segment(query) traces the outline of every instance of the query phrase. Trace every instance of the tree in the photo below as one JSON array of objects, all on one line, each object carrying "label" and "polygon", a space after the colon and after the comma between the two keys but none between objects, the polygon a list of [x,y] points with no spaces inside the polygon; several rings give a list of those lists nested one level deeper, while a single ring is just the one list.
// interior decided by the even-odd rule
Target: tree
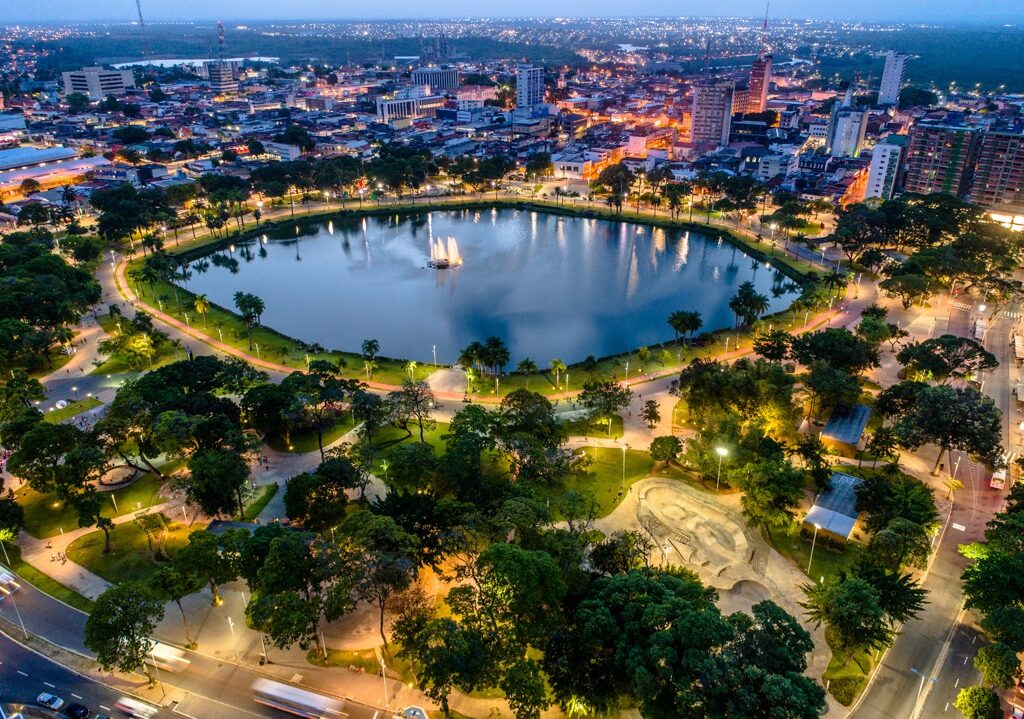
[{"label": "tree", "polygon": [[877,349],[845,328],[829,328],[792,337],[791,350],[793,357],[803,365],[809,365],[818,360],[826,362],[830,367],[856,375],[869,368],[879,366],[879,358]]},{"label": "tree", "polygon": [[646,400],[640,414],[640,418],[644,420],[652,430],[661,420],[660,411],[656,400]]},{"label": "tree", "polygon": [[991,399],[972,387],[935,386],[923,388],[918,392],[914,409],[897,422],[896,429],[902,446],[913,450],[924,444],[935,444],[940,449],[931,473],[936,474],[944,456],[951,450],[966,451],[988,466],[995,467],[1002,461],[1002,415]]},{"label": "tree", "polygon": [[100,595],[86,621],[84,632],[84,645],[97,655],[97,661],[103,669],[110,671],[133,672],[144,665],[152,643],[151,637],[158,622],[162,620],[164,614],[163,603],[151,595],[146,587],[136,582],[126,582],[109,588]]},{"label": "tree", "polygon": [[578,403],[587,408],[593,416],[603,418],[608,421],[608,434],[611,434],[612,416],[629,406],[633,396],[631,391],[626,387],[618,383],[607,380],[588,380],[583,384],[583,388],[577,398]]},{"label": "tree", "polygon": [[773,529],[782,529],[792,525],[795,510],[802,497],[802,476],[785,460],[768,458],[759,460],[734,469],[729,472],[730,483],[744,492],[741,502],[742,512],[752,526]]},{"label": "tree", "polygon": [[538,152],[532,154],[528,157],[524,168],[528,176],[535,178],[550,175],[553,169],[551,154],[544,152]]},{"label": "tree", "polygon": [[330,460],[325,473],[302,473],[291,478],[287,483],[284,498],[285,512],[290,519],[306,529],[317,532],[321,532],[337,525],[345,517],[347,502],[346,490],[354,488],[358,485],[358,471],[346,457],[338,457]]},{"label": "tree", "polygon": [[368,339],[362,341],[361,348],[362,354],[365,360],[372,362],[376,357],[380,349],[380,344],[378,340],[374,339]]},{"label": "tree", "polygon": [[910,520],[896,516],[884,528],[874,533],[868,543],[868,552],[874,562],[888,570],[897,570],[906,566],[924,569],[931,549],[931,541],[924,527]]},{"label": "tree", "polygon": [[1001,719],[1003,715],[999,697],[993,690],[981,687],[972,687],[961,688],[954,702],[955,708],[967,719]]},{"label": "tree", "polygon": [[242,493],[249,476],[249,468],[245,460],[237,451],[227,448],[200,449],[188,459],[189,476],[182,481],[188,501],[199,506],[205,514],[211,516],[223,514],[241,514],[243,509],[243,500]]},{"label": "tree", "polygon": [[769,361],[777,363],[781,363],[788,355],[789,351],[791,336],[783,330],[771,330],[771,331],[759,334],[755,339],[753,345],[754,352]]},{"label": "tree", "polygon": [[407,379],[403,381],[401,389],[388,394],[386,400],[392,420],[396,425],[404,429],[411,435],[411,431],[408,427],[409,421],[414,419],[417,423],[419,431],[420,442],[425,442],[425,429],[431,429],[437,424],[432,418],[432,410],[435,403],[434,396],[428,384],[422,381],[417,382]]},{"label": "tree", "polygon": [[209,585],[215,606],[220,604],[219,586],[235,580],[239,577],[238,551],[248,534],[245,530],[230,529],[222,535],[217,535],[205,530],[197,530],[189,533],[189,542],[174,555],[174,564],[182,574],[194,574],[198,581]]},{"label": "tree", "polygon": [[162,566],[150,580],[154,593],[162,599],[175,602],[180,612],[187,644],[191,647],[196,644],[191,636],[188,618],[180,600],[198,590],[202,585],[202,580],[195,574],[190,571],[179,561],[173,564]]},{"label": "tree", "polygon": [[362,600],[374,603],[378,607],[379,621],[379,632],[386,652],[388,643],[385,633],[385,612],[392,596],[407,589],[414,579],[417,564],[415,560],[419,546],[418,539],[400,527],[393,518],[367,511],[360,511],[348,516],[341,526],[341,533],[351,540],[356,550],[356,596]]},{"label": "tree", "polygon": [[809,475],[818,491],[824,491],[828,486],[831,475],[831,464],[827,457],[827,449],[817,434],[801,435],[798,439],[795,453],[800,459],[804,469]]},{"label": "tree", "polygon": [[752,282],[746,281],[741,283],[736,293],[729,301],[729,307],[740,321],[747,326],[752,325],[769,307],[768,297],[757,292]]},{"label": "tree", "polygon": [[961,380],[977,376],[982,372],[996,368],[999,364],[995,357],[980,344],[972,339],[945,334],[938,337],[908,344],[897,354],[897,360],[910,371],[944,384],[952,380]]},{"label": "tree", "polygon": [[253,294],[239,291],[235,293],[233,299],[236,308],[239,312],[246,325],[248,342],[250,352],[252,349],[252,329],[260,323],[261,316],[265,309],[265,304],[262,299]]},{"label": "tree", "polygon": [[891,277],[880,282],[878,287],[889,296],[895,296],[900,298],[905,309],[909,308],[916,300],[926,298],[930,293],[930,282],[928,278],[919,274],[904,274]]},{"label": "tree", "polygon": [[857,651],[882,649],[891,642],[893,634],[880,603],[877,591],[865,580],[854,577],[839,581],[830,581],[819,584],[809,584],[802,587],[807,599],[802,605],[807,611],[807,615],[816,626],[826,624],[836,650],[845,655],[847,663]]},{"label": "tree", "polygon": [[556,388],[560,387],[560,374],[567,369],[566,365],[561,359],[555,358],[550,361],[549,364],[551,371],[555,373],[555,386]]},{"label": "tree", "polygon": [[657,462],[675,462],[682,451],[682,444],[679,438],[673,435],[655,437],[652,441],[650,447],[650,454],[652,459]]},{"label": "tree", "polygon": [[933,494],[929,487],[915,478],[901,473],[891,466],[886,468],[880,473],[867,477],[857,492],[859,511],[868,514],[864,524],[868,531],[876,533],[888,526],[890,522],[897,518],[903,518],[928,529],[934,526],[939,518]]},{"label": "tree", "polygon": [[197,294],[194,299],[193,306],[196,312],[203,317],[204,325],[204,329],[207,325],[207,315],[212,306],[206,294]]},{"label": "tree", "polygon": [[684,338],[700,330],[703,324],[700,313],[696,311],[677,310],[672,312],[669,316],[667,321],[669,325],[673,330],[677,343],[681,334]]},{"label": "tree", "polygon": [[1021,665],[1016,652],[1005,644],[999,642],[979,649],[974,659],[974,666],[982,675],[984,683],[993,688],[1010,689],[1015,686],[1020,679],[1022,674]]},{"label": "tree", "polygon": [[634,531],[616,531],[610,536],[593,547],[590,556],[591,564],[596,571],[609,575],[622,574],[647,566],[651,544],[644,534]]},{"label": "tree", "polygon": [[816,360],[810,365],[810,370],[803,378],[804,387],[811,393],[816,402],[812,402],[811,414],[816,417],[820,417],[824,411],[829,410],[840,405],[854,404],[860,398],[860,385],[857,379],[844,370],[835,367],[823,360]]}]

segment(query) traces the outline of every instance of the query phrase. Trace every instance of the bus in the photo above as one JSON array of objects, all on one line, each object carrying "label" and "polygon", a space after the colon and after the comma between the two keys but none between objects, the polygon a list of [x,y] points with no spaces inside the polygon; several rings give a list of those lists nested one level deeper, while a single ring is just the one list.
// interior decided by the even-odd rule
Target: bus
[{"label": "bus", "polygon": [[311,719],[327,719],[343,716],[344,702],[339,700],[327,697],[289,685],[267,679],[259,678],[251,685],[254,701],[290,714]]},{"label": "bus", "polygon": [[190,661],[182,649],[158,642],[153,642],[150,647],[150,650],[145,659],[145,663],[161,670],[172,672],[182,671],[188,668]]},{"label": "bus", "polygon": [[134,717],[140,719],[149,719],[159,712],[157,708],[135,699],[129,697],[121,696],[114,704],[114,708],[130,717]]}]

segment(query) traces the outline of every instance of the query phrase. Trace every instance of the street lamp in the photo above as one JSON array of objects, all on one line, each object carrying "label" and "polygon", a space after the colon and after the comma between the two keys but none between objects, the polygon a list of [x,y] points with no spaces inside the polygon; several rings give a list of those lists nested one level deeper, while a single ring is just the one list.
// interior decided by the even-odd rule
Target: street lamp
[{"label": "street lamp", "polygon": [[234,624],[232,618],[229,616],[227,619],[232,639],[234,651],[236,658],[236,662],[240,663],[240,656],[238,650],[237,641],[234,629]]},{"label": "street lamp", "polygon": [[626,454],[628,449],[628,445],[624,443],[621,448],[622,450],[622,479],[620,485],[620,495],[624,489],[625,476],[626,464]]},{"label": "street lamp", "polygon": [[987,310],[986,304],[983,303],[979,305],[978,309],[979,313],[983,313]]},{"label": "street lamp", "polygon": [[78,387],[73,385],[72,390],[74,393],[75,401],[77,402],[79,398],[78,393]]},{"label": "street lamp", "polygon": [[815,547],[816,543],[816,539],[818,532],[820,528],[820,524],[814,522],[814,532],[812,541],[812,545],[809,558],[808,566],[807,570],[808,576],[810,576],[813,557]]},{"label": "street lamp", "polygon": [[722,463],[724,459],[728,454],[728,450],[723,447],[717,447],[716,452],[719,457],[718,468],[716,482],[716,492],[718,492],[720,487],[720,481],[721,475]]}]

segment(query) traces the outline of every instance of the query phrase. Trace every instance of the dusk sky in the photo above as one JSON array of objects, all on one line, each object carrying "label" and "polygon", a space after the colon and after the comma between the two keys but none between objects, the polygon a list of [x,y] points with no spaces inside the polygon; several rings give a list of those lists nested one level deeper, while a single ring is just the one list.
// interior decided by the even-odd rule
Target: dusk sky
[{"label": "dusk sky", "polygon": [[[355,4],[314,0],[222,0],[212,3],[207,0],[142,0],[146,20],[230,19],[366,19],[510,16],[622,16],[625,6],[617,0],[562,0],[555,4],[547,0],[521,0],[513,4],[496,0],[450,0],[426,4],[419,0],[394,0],[384,3]],[[978,22],[1005,24],[1024,24],[1024,2],[1009,0],[901,0],[830,0],[823,2],[804,0],[772,0],[771,14],[776,17],[881,21],[895,20],[928,23]],[[47,0],[43,2],[4,2],[3,21],[55,22],[67,21],[132,20],[135,16],[134,0]],[[760,16],[764,11],[764,0],[720,0],[712,5],[703,0],[650,0],[630,6],[638,15],[703,15]]]}]

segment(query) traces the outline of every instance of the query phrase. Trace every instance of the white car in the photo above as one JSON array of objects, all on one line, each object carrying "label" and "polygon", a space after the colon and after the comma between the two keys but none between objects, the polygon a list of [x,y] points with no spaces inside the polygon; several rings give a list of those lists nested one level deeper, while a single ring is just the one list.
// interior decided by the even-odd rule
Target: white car
[{"label": "white car", "polygon": [[14,575],[4,570],[0,570],[0,598],[11,594],[21,588]]},{"label": "white car", "polygon": [[54,711],[58,711],[63,707],[65,703],[63,699],[55,695],[43,692],[37,698],[37,703]]}]

